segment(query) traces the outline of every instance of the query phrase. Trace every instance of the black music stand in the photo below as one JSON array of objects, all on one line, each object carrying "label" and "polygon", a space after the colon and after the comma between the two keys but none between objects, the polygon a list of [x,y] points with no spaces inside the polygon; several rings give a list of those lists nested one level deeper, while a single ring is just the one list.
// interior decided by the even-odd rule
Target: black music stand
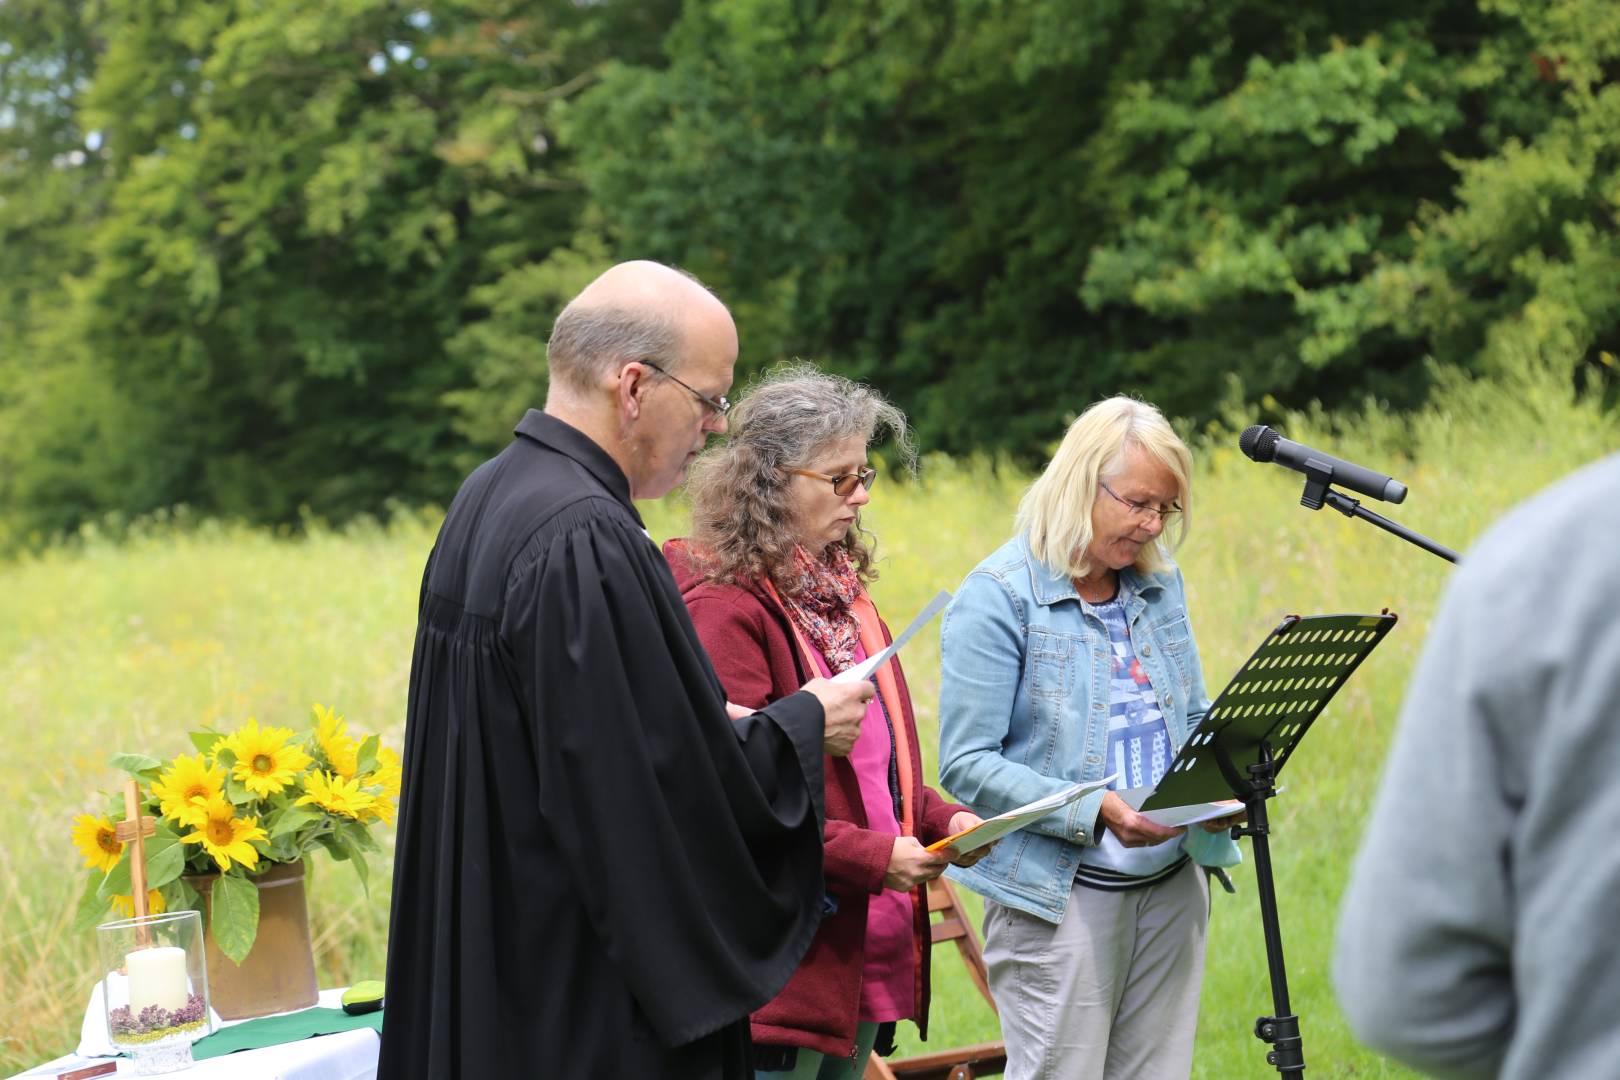
[{"label": "black music stand", "polygon": [[1266,800],[1274,796],[1276,777],[1318,714],[1398,619],[1387,610],[1377,615],[1286,616],[1235,675],[1183,746],[1153,793],[1141,804],[1144,811],[1238,798],[1246,803],[1247,825],[1233,830],[1233,835],[1251,837],[1275,1014],[1257,1019],[1255,1036],[1274,1047],[1265,1058],[1283,1077],[1301,1078],[1305,1066],[1298,1018],[1290,1010],[1269,848]]}]

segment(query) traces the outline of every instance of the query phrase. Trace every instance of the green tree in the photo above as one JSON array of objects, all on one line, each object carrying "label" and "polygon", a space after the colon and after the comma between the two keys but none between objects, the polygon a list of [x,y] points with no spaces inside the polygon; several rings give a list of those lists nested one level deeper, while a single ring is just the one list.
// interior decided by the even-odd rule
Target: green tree
[{"label": "green tree", "polygon": [[[467,398],[474,358],[446,343],[489,315],[479,290],[569,245],[586,199],[550,128],[548,111],[584,86],[610,50],[643,60],[652,56],[670,5],[466,0],[423,7],[386,0],[189,3],[178,0],[106,0],[84,17],[107,46],[76,113],[79,127],[100,133],[107,178],[104,210],[84,233],[90,261],[70,286],[61,347],[74,370],[93,373],[95,407],[70,434],[30,430],[23,438],[23,470],[8,497],[44,528],[64,528],[101,509],[138,512],[184,500],[212,512],[270,521],[294,520],[302,507],[332,518],[382,508],[387,500],[444,500],[458,481],[466,445],[454,422],[479,401]],[[38,406],[63,415],[83,407],[84,380],[72,380]],[[67,497],[46,461],[60,460],[71,442],[77,489]],[[540,342],[533,340],[527,376],[532,404],[545,392]],[[499,437],[517,417],[480,415]]]},{"label": "green tree", "polygon": [[77,105],[94,72],[99,46],[84,17],[85,5],[74,0],[10,0],[0,4],[0,550],[15,540],[23,520],[13,511],[19,500],[19,482],[31,473],[50,478],[32,498],[59,503],[83,503],[87,497],[75,469],[73,449],[34,457],[33,448],[56,425],[72,429],[75,415],[52,409],[51,404],[71,396],[93,406],[94,381],[60,351],[62,313],[69,303],[68,280],[85,269],[89,223],[98,215],[106,182],[99,140],[80,129]]},{"label": "green tree", "polygon": [[[620,66],[569,110],[564,125],[613,241],[692,267],[738,301],[746,353],[757,363],[792,354],[814,356],[896,393],[935,448],[993,447],[1033,455],[1088,398],[1127,389],[1195,419],[1218,412],[1232,375],[1286,403],[1353,403],[1369,392],[1406,405],[1422,399],[1428,355],[1475,366],[1482,327],[1467,315],[1397,318],[1388,293],[1408,287],[1425,220],[1468,199],[1465,160],[1490,159],[1545,130],[1565,106],[1535,65],[1534,33],[1506,7],[1451,0],[1317,5],[1183,0],[1075,5],[1043,0],[963,0],[935,6],[851,0],[811,7],[788,0],[721,0],[691,8],[669,36],[667,68]],[[638,140],[646,152],[630,157],[616,149]]]}]

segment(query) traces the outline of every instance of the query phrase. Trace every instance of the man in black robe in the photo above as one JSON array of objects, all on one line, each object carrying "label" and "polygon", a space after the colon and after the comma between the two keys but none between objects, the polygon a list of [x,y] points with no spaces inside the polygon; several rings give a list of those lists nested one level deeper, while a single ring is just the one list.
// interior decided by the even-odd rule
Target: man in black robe
[{"label": "man in black robe", "polygon": [[559,315],[548,348],[550,383],[545,412],[529,411],[505,450],[473,472],[454,499],[424,573],[410,683],[379,1077],[751,1077],[746,1016],[776,994],[800,961],[821,916],[821,753],[848,753],[873,688],[821,680],[751,716],[728,705],[667,568],[631,502],[670,491],[711,432],[720,432],[738,345],[726,308],[697,282],[657,263],[624,263],[598,278]]}]

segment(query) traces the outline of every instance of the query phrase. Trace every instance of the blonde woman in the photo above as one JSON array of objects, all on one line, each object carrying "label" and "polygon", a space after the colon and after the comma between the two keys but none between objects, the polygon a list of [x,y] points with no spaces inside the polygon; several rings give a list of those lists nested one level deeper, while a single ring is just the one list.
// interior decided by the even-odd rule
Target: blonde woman
[{"label": "blonde woman", "polygon": [[1190,498],[1191,455],[1156,408],[1133,399],[1117,397],[1093,405],[1072,424],[1056,454],[1021,502],[1015,536],[970,573],[947,611],[942,631],[940,780],[948,792],[987,818],[1082,780],[1119,774],[1111,786],[999,843],[981,863],[951,874],[986,897],[986,960],[1005,1035],[1009,1078],[1185,1078],[1190,1074],[1208,907],[1205,866],[1225,866],[1239,860],[1225,820],[1189,830],[1163,828],[1131,810],[1116,790],[1156,784],[1209,705],[1180,575],[1170,556],[1169,529],[1178,541],[1185,534]]}]

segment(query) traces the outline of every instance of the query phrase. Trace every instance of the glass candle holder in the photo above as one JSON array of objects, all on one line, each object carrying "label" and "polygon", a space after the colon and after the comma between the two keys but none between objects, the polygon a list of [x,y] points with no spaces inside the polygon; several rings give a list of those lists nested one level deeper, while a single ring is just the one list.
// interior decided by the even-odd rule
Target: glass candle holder
[{"label": "glass candle holder", "polygon": [[113,1046],[133,1059],[135,1075],[153,1075],[182,1069],[192,1065],[191,1040],[210,1031],[210,1011],[201,920],[197,911],[181,911],[115,921],[97,926],[108,1034]]}]

